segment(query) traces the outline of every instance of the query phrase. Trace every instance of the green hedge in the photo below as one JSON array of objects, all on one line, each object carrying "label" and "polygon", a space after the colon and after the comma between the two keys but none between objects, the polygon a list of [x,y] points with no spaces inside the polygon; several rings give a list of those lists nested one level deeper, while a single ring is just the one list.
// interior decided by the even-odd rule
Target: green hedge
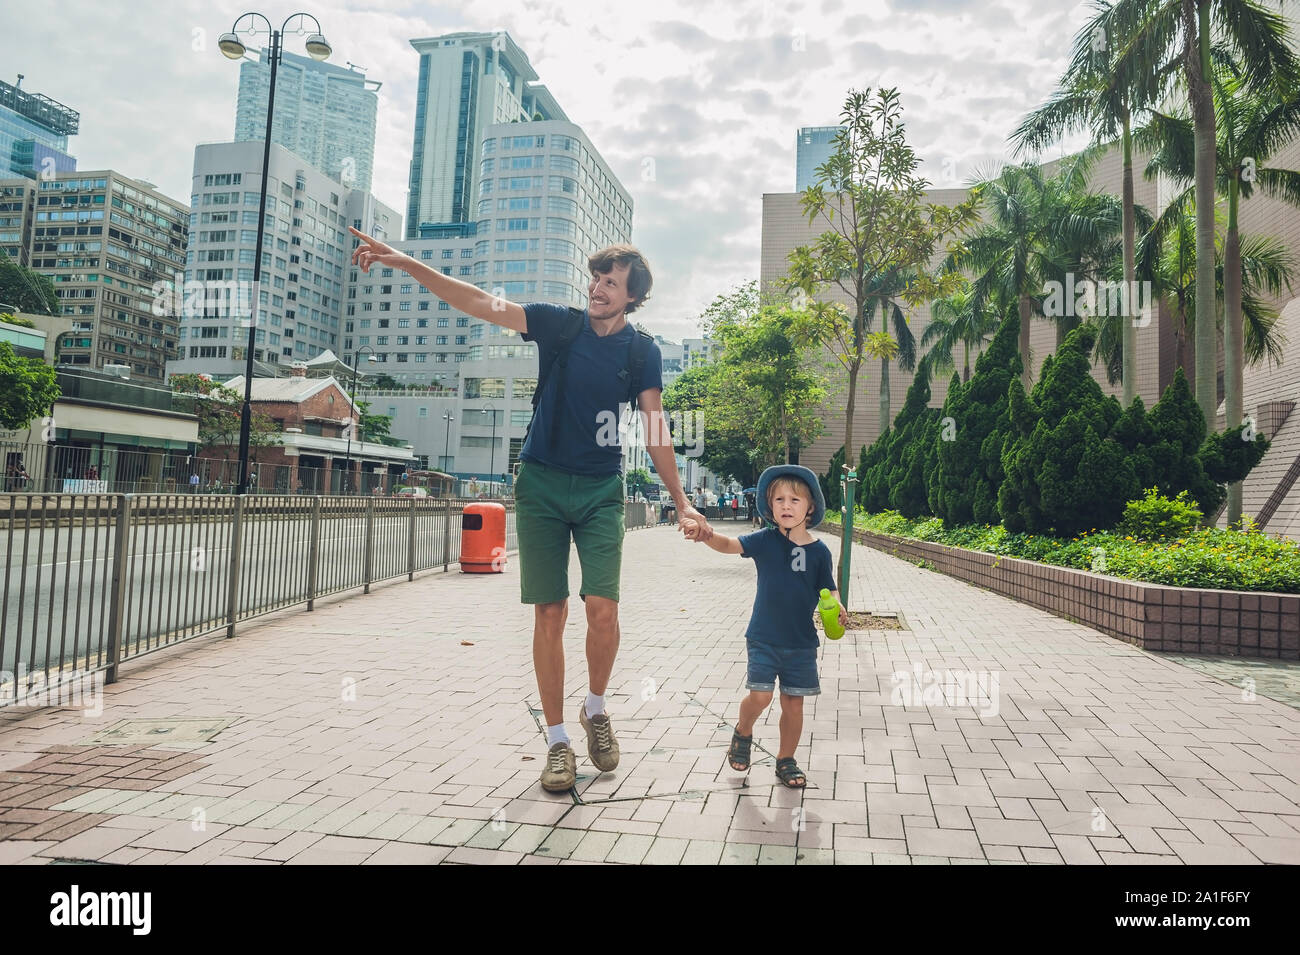
[{"label": "green hedge", "polygon": [[[970,524],[946,528],[940,518],[909,519],[894,510],[872,514],[859,510],[855,516],[855,527],[879,533],[907,537],[1082,570],[1092,570],[1112,576],[1174,586],[1300,594],[1300,543],[1259,531],[1247,517],[1247,529],[1241,532],[1208,528],[1173,537],[1144,539],[1131,534],[1090,530],[1068,539],[1034,534],[1008,532],[1002,525]],[[827,521],[838,525],[840,513],[828,512]]]}]

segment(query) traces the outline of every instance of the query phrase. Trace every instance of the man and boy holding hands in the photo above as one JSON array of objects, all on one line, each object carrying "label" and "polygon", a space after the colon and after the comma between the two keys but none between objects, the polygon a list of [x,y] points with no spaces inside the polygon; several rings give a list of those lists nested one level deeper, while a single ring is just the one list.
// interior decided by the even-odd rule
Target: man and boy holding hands
[{"label": "man and boy holding hands", "polygon": [[567,613],[570,536],[577,548],[588,627],[586,645],[590,689],[578,713],[592,763],[603,773],[618,767],[619,750],[604,700],[620,638],[618,607],[624,520],[621,446],[608,437],[625,404],[640,409],[646,426],[647,450],[676,507],[682,534],[719,552],[753,558],[760,578],[747,634],[749,695],[743,700],[727,759],[737,772],[749,769],[753,725],[769,703],[779,679],[782,704],[777,776],[787,787],[802,788],[807,782],[793,758],[802,728],[802,697],[819,693],[816,663],[818,639],[811,620],[820,588],[835,590],[829,549],[808,532],[823,519],[825,506],[817,479],[809,469],[789,464],[766,469],[758,483],[757,503],[760,515],[774,526],[735,539],[716,533],[686,495],[677,476],[671,437],[662,409],[661,358],[657,344],[625,318],[647,301],[653,280],[645,258],[631,245],[614,245],[589,256],[588,309],[580,310],[549,304],[515,304],[447,275],[353,228],[359,242],[351,261],[365,272],[375,265],[403,270],[456,310],[510,330],[539,346],[539,372],[534,415],[521,451],[515,498],[522,603],[534,605],[533,661],[547,727],[548,755],[540,779],[544,790],[563,793],[576,783],[576,761],[563,718],[564,657],[562,640]]}]

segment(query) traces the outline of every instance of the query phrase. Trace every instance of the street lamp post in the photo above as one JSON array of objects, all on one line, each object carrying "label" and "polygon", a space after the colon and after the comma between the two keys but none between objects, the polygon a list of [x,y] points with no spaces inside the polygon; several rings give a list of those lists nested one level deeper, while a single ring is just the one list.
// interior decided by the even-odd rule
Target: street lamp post
[{"label": "street lamp post", "polygon": [[[307,52],[314,60],[322,61],[329,57],[332,48],[322,35],[320,25],[314,16],[302,12],[289,15],[278,30],[273,29],[269,20],[260,13],[250,12],[242,15],[235,21],[230,32],[221,36],[217,44],[224,55],[231,59],[243,59],[248,50],[238,36],[238,25],[245,19],[259,18],[266,24],[271,40],[270,64],[271,68],[265,133],[257,235],[251,297],[245,373],[245,394],[241,411],[238,495],[246,494],[248,481],[249,440],[251,427],[251,390],[254,371],[253,360],[256,338],[257,315],[260,309],[260,281],[268,185],[269,163],[277,69],[281,52],[281,38],[289,23],[299,17],[309,19],[315,24],[316,32],[308,36],[305,42]],[[253,25],[244,29],[251,36],[258,34]]]},{"label": "street lamp post", "polygon": [[493,493],[491,489],[494,485],[495,441],[495,407],[491,402],[480,413],[492,415],[492,434],[490,446],[490,463],[488,475],[489,483],[489,494]]},{"label": "street lamp post", "polygon": [[[362,352],[367,351],[371,352],[367,360],[372,363],[377,361],[373,349],[368,346],[364,346],[353,353],[352,372],[350,390],[350,399],[355,405],[356,401],[356,384],[358,360]],[[350,489],[351,479],[351,457],[350,450],[353,427],[350,418],[347,430],[348,438],[345,477],[346,482],[345,493]],[[358,405],[357,409],[359,419],[362,412]]]},{"label": "street lamp post", "polygon": [[446,423],[446,434],[444,448],[443,467],[448,467],[449,453],[449,437],[451,424],[455,417],[451,410],[447,410],[441,417]]}]

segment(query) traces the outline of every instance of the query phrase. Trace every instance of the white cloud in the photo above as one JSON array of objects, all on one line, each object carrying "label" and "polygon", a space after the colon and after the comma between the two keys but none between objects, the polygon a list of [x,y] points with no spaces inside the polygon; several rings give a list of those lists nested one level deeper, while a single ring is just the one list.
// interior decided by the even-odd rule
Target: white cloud
[{"label": "white cloud", "polygon": [[[1005,140],[1023,114],[1050,94],[1088,7],[1077,0],[810,0],[801,4],[762,0],[700,6],[680,0],[620,5],[505,0],[489,7],[372,0],[367,4],[320,0],[309,7],[336,49],[331,62],[358,64],[381,83],[373,190],[381,200],[404,213],[413,131],[418,59],[409,39],[465,30],[507,30],[571,118],[582,127],[635,198],[634,236],[657,272],[654,299],[638,317],[654,330],[675,338],[695,334],[694,316],[717,294],[758,275],[762,193],[793,190],[796,127],[836,123],[848,89],[888,84],[900,88],[911,141],[932,181],[955,167],[960,181],[1009,152]],[[33,8],[26,18],[9,15],[10,70],[27,74],[23,85],[81,111],[81,133],[71,145],[82,169],[114,167],[187,202],[195,144],[231,138],[239,68],[216,51],[216,40],[247,7],[227,0],[139,0],[124,17],[119,6],[92,0],[66,0],[55,19]],[[285,49],[302,53],[302,37],[290,35]],[[642,179],[648,157],[654,159],[654,181]]]}]

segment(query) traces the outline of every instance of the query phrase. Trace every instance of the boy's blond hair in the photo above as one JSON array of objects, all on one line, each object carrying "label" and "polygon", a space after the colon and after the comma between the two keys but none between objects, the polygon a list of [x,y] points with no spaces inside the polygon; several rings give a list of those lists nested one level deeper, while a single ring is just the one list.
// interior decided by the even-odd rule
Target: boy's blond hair
[{"label": "boy's blond hair", "polygon": [[773,502],[774,495],[781,488],[787,488],[803,497],[808,503],[808,509],[804,517],[805,525],[816,509],[816,501],[811,488],[804,480],[798,477],[787,475],[783,475],[772,480],[767,488],[766,502],[769,513],[774,513]]}]

